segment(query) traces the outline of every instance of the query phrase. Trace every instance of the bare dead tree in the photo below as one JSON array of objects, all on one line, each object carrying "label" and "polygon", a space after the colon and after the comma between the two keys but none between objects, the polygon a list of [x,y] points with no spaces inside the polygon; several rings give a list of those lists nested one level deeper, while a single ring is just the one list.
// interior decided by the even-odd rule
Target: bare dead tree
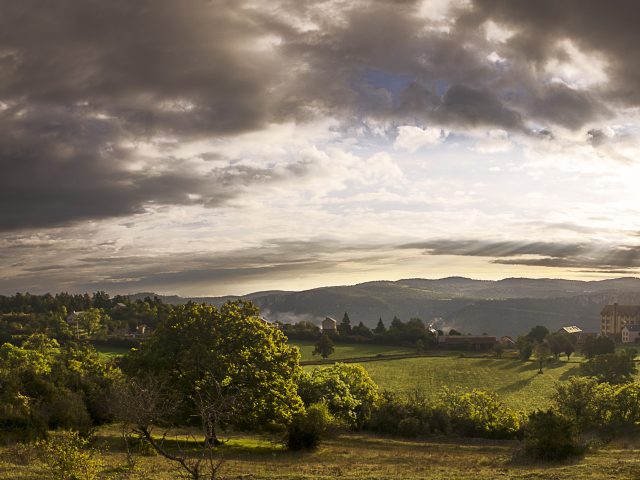
[{"label": "bare dead tree", "polygon": [[[215,480],[224,462],[216,452],[214,442],[210,441],[216,424],[223,417],[223,408],[227,408],[232,399],[222,399],[218,393],[222,391],[218,389],[203,391],[194,398],[201,420],[205,441],[199,441],[195,436],[190,434],[182,442],[177,435],[173,441],[179,448],[166,448],[165,442],[172,427],[171,418],[179,406],[175,399],[169,393],[165,385],[155,377],[148,376],[143,378],[127,379],[117,390],[114,400],[116,417],[123,423],[123,436],[130,466],[135,463],[130,448],[130,438],[132,434],[145,440],[155,452],[174,463],[181,476],[193,480]],[[199,445],[198,451],[194,452],[190,445]]]},{"label": "bare dead tree", "polygon": [[223,387],[220,383],[211,376],[207,376],[206,379],[198,384],[192,397],[194,403],[201,421],[206,443],[213,445],[217,445],[221,443],[218,439],[216,433],[220,427],[226,424],[231,413],[234,405],[239,399],[240,390],[234,387],[230,386]]}]

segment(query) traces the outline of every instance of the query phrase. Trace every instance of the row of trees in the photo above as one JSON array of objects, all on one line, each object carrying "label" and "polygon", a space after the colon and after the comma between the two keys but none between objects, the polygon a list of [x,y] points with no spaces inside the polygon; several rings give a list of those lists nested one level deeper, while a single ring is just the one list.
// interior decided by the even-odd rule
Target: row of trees
[{"label": "row of trees", "polygon": [[[376,327],[371,329],[362,322],[353,327],[346,311],[341,321],[337,326],[338,335],[331,335],[331,341],[349,343],[371,343],[408,346],[414,347],[418,344],[425,348],[436,343],[436,334],[429,329],[420,318],[412,318],[405,322],[394,316],[387,329],[383,321],[379,319]],[[278,325],[289,339],[318,340],[322,334],[321,329],[310,321],[302,321],[295,324],[284,324]],[[453,335],[459,332],[453,331]]]}]

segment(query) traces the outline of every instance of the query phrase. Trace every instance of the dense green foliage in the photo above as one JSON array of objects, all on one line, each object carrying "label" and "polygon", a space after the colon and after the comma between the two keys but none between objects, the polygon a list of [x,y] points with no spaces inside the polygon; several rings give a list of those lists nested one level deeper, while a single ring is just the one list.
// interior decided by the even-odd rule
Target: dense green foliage
[{"label": "dense green foliage", "polygon": [[477,390],[462,392],[454,392],[445,388],[441,391],[437,400],[433,400],[419,392],[415,392],[408,397],[402,398],[392,394],[386,394],[372,415],[367,427],[374,431],[399,435],[409,437],[424,436],[432,434],[452,434],[468,437],[499,438],[513,438],[519,436],[523,423],[523,415],[508,408],[499,401],[496,394]]},{"label": "dense green foliage", "polygon": [[[72,295],[67,293],[36,295],[18,293],[13,296],[0,296],[0,343],[9,342],[18,342],[34,333],[44,333],[53,338],[63,341],[71,339],[103,339],[115,336],[120,337],[132,334],[141,324],[153,329],[160,322],[168,316],[173,307],[164,303],[157,297],[133,301],[125,296],[116,296],[112,298],[104,292],[97,292],[92,295]],[[77,316],[68,317],[74,312],[80,312]]]},{"label": "dense green foliage", "polygon": [[599,431],[607,436],[611,436],[618,432],[627,432],[636,431],[640,425],[640,383],[630,383],[614,385],[607,383],[598,383],[595,379],[579,377],[558,385],[554,396],[555,408],[563,415],[571,420],[580,431]]},{"label": "dense green foliage", "polygon": [[583,452],[583,448],[579,446],[577,438],[575,425],[567,418],[552,410],[533,412],[529,415],[524,434],[525,442],[525,452],[531,457],[538,460],[551,461],[562,460],[579,454]]},{"label": "dense green foliage", "polygon": [[338,363],[330,367],[314,369],[311,374],[304,374],[300,379],[299,384],[300,394],[306,405],[321,403],[326,403],[331,414],[351,428],[361,428],[369,419],[372,411],[380,398],[378,387],[373,381],[365,369],[359,365]]},{"label": "dense green foliage", "polygon": [[0,425],[4,430],[29,436],[43,434],[50,428],[64,428],[87,431],[94,425],[108,421],[112,418],[107,400],[114,380],[118,375],[117,371],[90,347],[81,345],[69,344],[62,346],[55,340],[40,334],[36,334],[29,337],[20,347],[6,342],[0,348]]},{"label": "dense green foliage", "polygon": [[452,430],[456,433],[465,436],[473,436],[491,438],[512,438],[518,434],[522,425],[522,416],[511,410],[501,402],[496,394],[475,389],[469,392],[457,393],[445,390],[437,406],[450,421]]},{"label": "dense green foliage", "polygon": [[586,357],[590,359],[598,355],[614,353],[615,349],[615,344],[612,339],[605,336],[600,336],[596,337],[587,337],[582,347],[582,352]]},{"label": "dense green foliage", "polygon": [[615,384],[629,382],[637,372],[637,367],[634,361],[635,352],[622,351],[618,353],[609,353],[596,355],[585,363],[581,364],[580,369],[583,375],[593,377],[600,382],[605,382]]},{"label": "dense green foliage", "polygon": [[331,413],[326,403],[316,403],[307,407],[306,412],[297,414],[289,426],[286,439],[287,447],[290,450],[312,449],[318,446],[323,438],[327,435],[330,430],[337,427],[337,422]]},{"label": "dense green foliage", "polygon": [[122,366],[126,373],[134,377],[155,376],[176,396],[175,422],[188,423],[194,419],[200,400],[216,405],[208,420],[212,429],[229,424],[240,428],[271,427],[288,424],[303,407],[297,392],[296,381],[300,374],[298,350],[290,347],[281,331],[258,318],[258,310],[250,302],[227,302],[219,309],[212,306],[191,304],[176,307],[167,320],[159,325],[156,331],[138,350],[134,350],[123,359]]},{"label": "dense green foliage", "polygon": [[314,348],[313,355],[319,355],[323,358],[328,358],[335,350],[333,341],[331,339],[328,334],[323,334],[320,338],[316,343]]},{"label": "dense green foliage", "polygon": [[62,431],[54,434],[48,439],[39,441],[36,445],[40,457],[47,467],[49,473],[48,478],[55,480],[97,480],[103,467],[103,463],[95,450],[88,447],[88,440],[79,436],[75,431]]}]

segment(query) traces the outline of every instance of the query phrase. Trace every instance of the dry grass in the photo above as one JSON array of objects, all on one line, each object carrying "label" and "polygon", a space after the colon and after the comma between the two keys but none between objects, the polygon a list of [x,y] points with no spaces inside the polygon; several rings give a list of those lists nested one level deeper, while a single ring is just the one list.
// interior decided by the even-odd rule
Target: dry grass
[{"label": "dry grass", "polygon": [[[533,464],[514,461],[514,454],[521,447],[517,441],[494,441],[444,438],[410,441],[365,434],[347,434],[326,442],[316,452],[294,453],[284,451],[279,444],[264,438],[235,438],[219,450],[219,455],[225,459],[221,477],[229,479],[332,479],[336,478],[355,479],[395,479],[476,480],[501,478],[524,479],[640,479],[640,453],[632,442],[620,442],[570,462],[555,464]],[[125,457],[114,429],[106,429],[98,436],[98,442],[108,446],[109,450],[104,455],[109,467],[108,478],[138,480],[148,479],[165,480],[178,478],[171,465],[160,457],[138,457],[137,467],[133,472],[124,470]],[[0,449],[0,479],[31,480],[47,478],[47,474],[36,461],[26,465],[11,455],[11,448]]]}]

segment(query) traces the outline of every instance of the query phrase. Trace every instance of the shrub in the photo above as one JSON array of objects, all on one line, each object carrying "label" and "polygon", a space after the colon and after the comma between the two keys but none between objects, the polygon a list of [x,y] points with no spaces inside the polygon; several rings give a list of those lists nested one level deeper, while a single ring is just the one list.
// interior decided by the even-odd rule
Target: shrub
[{"label": "shrub", "polygon": [[537,411],[530,414],[525,429],[525,453],[532,458],[537,460],[552,461],[562,460],[582,453],[584,449],[579,446],[577,441],[575,424],[569,419],[552,410],[545,411]]},{"label": "shrub", "polygon": [[516,344],[518,349],[518,357],[523,361],[528,361],[533,353],[533,343],[525,337],[519,337]]},{"label": "shrub", "polygon": [[67,431],[61,431],[52,435],[49,440],[38,441],[36,445],[41,459],[47,467],[51,478],[55,480],[98,480],[102,467],[102,462],[96,455],[97,451],[87,448],[88,440],[79,436],[77,432]]},{"label": "shrub", "polygon": [[406,404],[398,399],[395,395],[385,392],[383,399],[373,411],[366,428],[379,433],[398,434],[398,422],[407,417],[409,413]]},{"label": "shrub", "polygon": [[83,434],[88,434],[92,426],[92,420],[88,412],[83,398],[80,394],[73,392],[61,390],[62,391],[55,392],[47,406],[47,415],[50,428],[56,429],[60,428],[65,429],[72,429]]},{"label": "shrub", "polygon": [[380,399],[378,387],[363,367],[358,365],[338,363],[329,368],[315,368],[311,375],[302,375],[299,382],[299,392],[306,405],[325,402],[331,414],[351,428],[360,428],[369,420],[372,411]]},{"label": "shrub", "polygon": [[398,423],[398,433],[403,436],[412,438],[418,436],[423,432],[423,426],[421,420],[415,417],[412,416],[401,419]]},{"label": "shrub", "polygon": [[323,437],[330,433],[333,429],[337,427],[337,423],[335,419],[331,414],[326,403],[317,403],[308,407],[306,412],[295,417],[288,429],[287,436],[287,446],[289,450],[293,450],[312,449],[318,446]]},{"label": "shrub", "polygon": [[439,433],[447,434],[452,433],[463,436],[491,438],[513,438],[521,435],[523,420],[522,414],[512,411],[499,402],[495,394],[476,390],[464,393],[455,393],[445,389],[438,403],[428,401],[422,394],[415,393],[405,400],[401,400],[387,393],[383,400],[373,412],[367,427],[374,431],[410,437]]},{"label": "shrub", "polygon": [[520,414],[511,410],[502,404],[495,393],[481,391],[476,389],[463,393],[455,393],[445,389],[440,399],[439,408],[450,420],[453,431],[458,434],[464,436],[491,438],[514,438],[520,434],[522,427],[522,420]]},{"label": "shrub", "polygon": [[556,390],[553,397],[557,411],[567,418],[571,419],[578,428],[582,431],[598,427],[602,421],[601,408],[598,408],[601,402],[598,401],[601,397],[598,384],[593,378],[575,377],[565,382],[556,384]]}]

